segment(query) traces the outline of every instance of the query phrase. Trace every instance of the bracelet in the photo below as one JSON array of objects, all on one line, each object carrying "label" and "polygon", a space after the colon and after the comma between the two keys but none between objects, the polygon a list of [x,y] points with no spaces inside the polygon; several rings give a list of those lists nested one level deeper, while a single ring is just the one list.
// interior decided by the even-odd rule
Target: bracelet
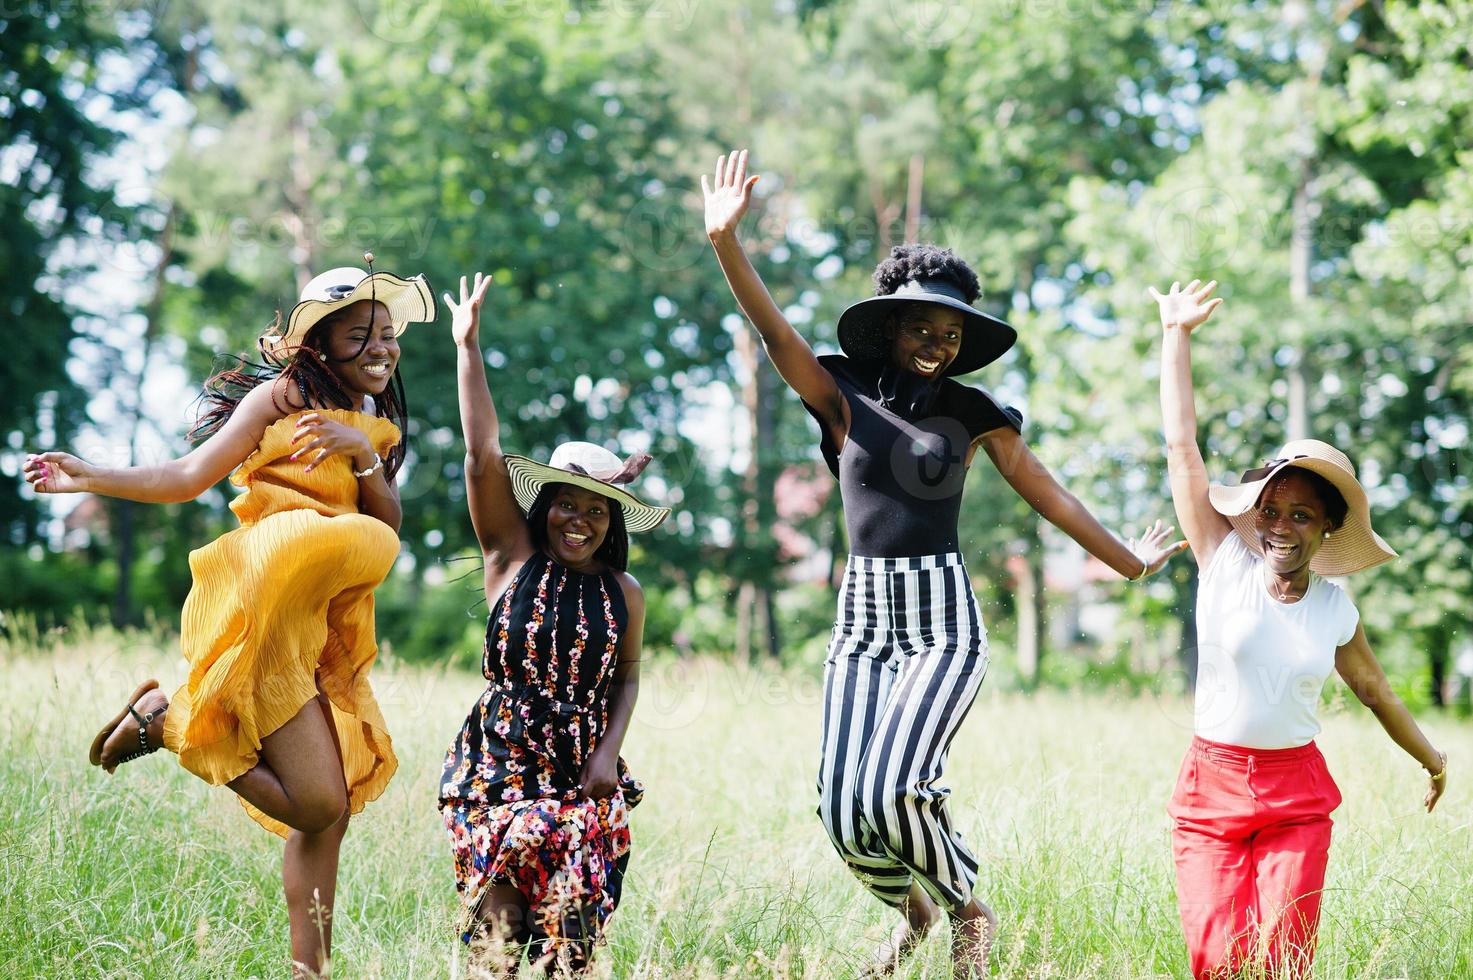
[{"label": "bracelet", "polygon": [[1139,555],[1137,560],[1142,560],[1143,566],[1141,572],[1135,576],[1125,579],[1130,582],[1137,582],[1145,578],[1149,568],[1149,564],[1144,561],[1144,559],[1139,559]]},{"label": "bracelet", "polygon": [[378,453],[374,452],[374,463],[362,471],[353,470],[353,475],[357,478],[362,479],[370,476],[378,470],[382,464],[382,460]]},{"label": "bracelet", "polygon": [[1439,753],[1442,761],[1442,769],[1436,773],[1432,773],[1428,770],[1423,769],[1428,772],[1430,779],[1434,782],[1444,779],[1446,775],[1447,763],[1447,757],[1445,753]]}]

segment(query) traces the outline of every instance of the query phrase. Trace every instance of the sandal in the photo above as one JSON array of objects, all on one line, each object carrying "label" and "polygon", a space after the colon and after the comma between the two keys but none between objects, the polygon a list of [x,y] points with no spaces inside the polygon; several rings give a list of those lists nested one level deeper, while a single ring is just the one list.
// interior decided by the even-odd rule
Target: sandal
[{"label": "sandal", "polygon": [[158,710],[141,714],[134,707],[146,692],[159,688],[157,680],[151,679],[144,683],[134,692],[124,710],[100,730],[91,745],[89,752],[89,762],[95,766],[103,766],[102,754],[105,743],[127,716],[131,715],[138,723],[139,748],[120,757],[114,762],[114,767],[157,751],[162,745],[149,744],[148,725],[167,711],[168,704]]}]

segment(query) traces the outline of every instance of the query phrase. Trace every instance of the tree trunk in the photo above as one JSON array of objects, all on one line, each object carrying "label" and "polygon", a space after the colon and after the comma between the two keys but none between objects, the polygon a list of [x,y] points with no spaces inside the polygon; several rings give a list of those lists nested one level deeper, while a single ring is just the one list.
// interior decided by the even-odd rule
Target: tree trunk
[{"label": "tree trunk", "polygon": [[1038,548],[1035,543],[1026,545],[1021,561],[1016,563],[1015,588],[1015,601],[1017,620],[1017,658],[1019,675],[1025,687],[1031,689],[1037,685],[1041,663],[1041,591],[1040,584],[1041,572],[1037,558]]},{"label": "tree trunk", "polygon": [[[132,403],[128,425],[129,466],[137,465],[137,441],[144,419],[143,408],[144,390],[153,344],[159,332],[166,270],[172,262],[176,222],[176,208],[170,203],[158,241],[161,256],[154,271],[150,295],[142,310],[145,324],[141,352],[141,366],[133,381]],[[136,502],[117,498],[111,508],[111,531],[117,570],[117,579],[114,589],[111,620],[119,628],[133,623],[132,583],[136,554]]]},{"label": "tree trunk", "polygon": [[1439,709],[1446,708],[1446,683],[1452,635],[1444,627],[1426,632],[1425,639],[1428,653],[1430,670],[1430,694],[1432,703]]},{"label": "tree trunk", "polygon": [[1302,341],[1304,322],[1308,314],[1308,301],[1310,297],[1309,268],[1312,260],[1313,202],[1311,183],[1313,176],[1313,159],[1302,160],[1299,181],[1293,198],[1292,233],[1289,253],[1291,306],[1298,321],[1294,349],[1288,369],[1288,388],[1286,434],[1291,441],[1310,438],[1308,395],[1305,360],[1308,352]]},{"label": "tree trunk", "polygon": [[913,243],[919,241],[920,233],[924,168],[924,155],[916,154],[911,157],[909,166],[904,238],[907,243]]}]

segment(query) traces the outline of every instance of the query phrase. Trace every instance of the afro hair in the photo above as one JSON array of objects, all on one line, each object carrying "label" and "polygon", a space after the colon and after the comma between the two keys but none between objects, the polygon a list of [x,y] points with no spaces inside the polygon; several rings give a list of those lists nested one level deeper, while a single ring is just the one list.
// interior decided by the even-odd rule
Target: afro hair
[{"label": "afro hair", "polygon": [[980,291],[978,277],[968,264],[950,250],[927,244],[901,244],[893,247],[889,257],[881,262],[873,274],[876,296],[891,295],[912,279],[935,279],[950,282],[962,291],[968,304],[976,301]]}]

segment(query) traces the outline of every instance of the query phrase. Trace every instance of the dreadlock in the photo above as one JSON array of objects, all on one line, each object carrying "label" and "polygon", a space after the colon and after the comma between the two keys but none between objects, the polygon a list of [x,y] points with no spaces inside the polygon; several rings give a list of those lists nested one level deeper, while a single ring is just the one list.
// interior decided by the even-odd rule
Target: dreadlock
[{"label": "dreadlock", "polygon": [[[285,350],[272,348],[266,338],[286,333],[280,310],[257,342],[258,362],[243,355],[221,355],[232,366],[218,371],[205,381],[199,400],[203,403],[197,420],[187,436],[192,442],[205,440],[223,427],[247,393],[259,386],[279,378],[296,387],[308,407],[352,409],[352,398],[321,355],[327,351],[327,337],[334,324],[352,307],[345,307],[326,316],[311,328],[300,344]],[[402,381],[396,368],[382,397],[374,397],[375,414],[394,422],[402,436],[384,460],[386,478],[393,480],[404,460],[408,435],[407,404]],[[356,360],[370,340],[366,336],[361,347],[344,361]],[[273,393],[273,402],[284,415],[292,411],[291,406],[279,403]]]}]

